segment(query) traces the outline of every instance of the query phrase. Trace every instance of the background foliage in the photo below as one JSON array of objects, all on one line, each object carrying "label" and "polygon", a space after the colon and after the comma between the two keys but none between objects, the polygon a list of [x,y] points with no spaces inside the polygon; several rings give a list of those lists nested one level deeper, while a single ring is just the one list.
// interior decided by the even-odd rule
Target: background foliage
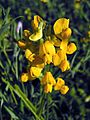
[{"label": "background foliage", "polygon": [[[69,18],[70,20],[70,26],[73,32],[72,34],[71,41],[75,42],[78,48],[78,51],[70,57],[69,58],[69,59],[71,63],[71,70],[67,72],[62,75],[66,82],[70,88],[70,90],[67,95],[63,96],[58,93],[52,93],[48,103],[45,101],[43,111],[43,117],[46,118],[47,114],[47,110],[45,106],[48,106],[49,110],[48,116],[50,120],[89,120],[90,116],[90,66],[90,11],[90,4],[89,0],[50,0],[46,3],[44,3],[39,0],[18,0],[20,1],[12,0],[8,0],[8,2],[5,0],[0,0],[0,119],[3,120],[34,120],[34,114],[38,120],[38,116],[34,113],[32,112],[36,109],[32,106],[32,110],[31,111],[30,104],[31,106],[30,100],[34,105],[34,106],[39,108],[41,104],[41,95],[42,95],[38,80],[36,80],[32,82],[28,82],[24,84],[20,82],[20,75],[23,71],[27,71],[26,70],[27,63],[22,50],[18,47],[16,43],[16,39],[18,39],[18,36],[16,32],[16,28],[18,21],[24,22],[23,23],[23,29],[30,29],[30,22],[33,16],[37,14],[41,16],[41,17],[49,22],[53,25],[54,21],[59,18],[62,17]],[[60,71],[57,71],[57,74],[60,74]],[[46,96],[45,99],[46,100]]]}]

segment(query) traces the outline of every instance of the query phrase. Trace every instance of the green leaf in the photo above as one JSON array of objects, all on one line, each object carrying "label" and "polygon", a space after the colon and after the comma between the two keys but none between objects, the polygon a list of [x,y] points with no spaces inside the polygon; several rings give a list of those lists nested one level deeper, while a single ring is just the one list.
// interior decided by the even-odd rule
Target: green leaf
[{"label": "green leaf", "polygon": [[4,107],[6,110],[10,115],[13,119],[18,120],[19,120],[18,116],[16,116],[16,115],[12,109],[10,107],[4,106]]},{"label": "green leaf", "polygon": [[[16,85],[14,86],[15,89],[14,89],[15,92],[22,100],[29,109],[31,111],[37,119],[37,120],[44,120],[44,118],[42,118],[41,116],[39,117],[36,112],[37,112],[37,109],[34,107],[34,105],[30,102],[30,100],[26,97],[26,95],[21,91],[20,88],[18,87],[18,85]],[[41,118],[40,118],[41,117]]]}]

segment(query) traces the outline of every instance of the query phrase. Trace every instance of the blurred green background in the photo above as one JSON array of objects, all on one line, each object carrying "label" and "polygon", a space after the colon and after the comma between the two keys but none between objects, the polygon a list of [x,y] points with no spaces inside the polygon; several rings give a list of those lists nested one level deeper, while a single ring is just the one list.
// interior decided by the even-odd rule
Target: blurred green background
[{"label": "blurred green background", "polygon": [[[12,86],[16,83],[19,87],[26,95],[32,102],[35,106],[39,106],[40,105],[39,100],[41,95],[38,80],[36,80],[32,82],[28,82],[24,84],[20,82],[20,74],[24,71],[26,70],[27,63],[25,58],[24,56],[24,52],[17,46],[16,41],[17,37],[16,32],[16,26],[20,20],[23,24],[23,29],[29,29],[31,20],[32,19],[34,15],[40,15],[44,20],[48,21],[51,25],[59,18],[64,17],[70,19],[70,27],[72,30],[72,35],[70,40],[76,43],[76,44],[78,48],[77,52],[76,52],[68,58],[70,60],[71,66],[71,70],[66,72],[62,75],[68,85],[70,89],[70,90],[67,95],[63,96],[58,93],[51,93],[52,99],[50,97],[49,112],[49,120],[89,120],[90,118],[90,1],[88,0],[48,0],[48,2],[44,3],[43,1],[37,0],[0,0],[0,119],[3,120],[35,120],[32,113],[31,113],[25,105],[22,99],[20,99],[20,96],[15,94],[9,86],[9,82]],[[46,111],[45,109],[43,115],[45,118]],[[59,70],[57,74],[61,73],[59,72]]]}]

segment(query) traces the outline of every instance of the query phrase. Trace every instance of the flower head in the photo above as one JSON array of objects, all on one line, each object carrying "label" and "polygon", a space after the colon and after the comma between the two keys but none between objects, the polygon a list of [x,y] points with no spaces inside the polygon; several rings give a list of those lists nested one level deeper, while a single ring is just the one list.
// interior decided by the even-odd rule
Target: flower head
[{"label": "flower head", "polygon": [[55,86],[54,85],[54,90],[60,90],[63,84],[64,86],[65,82],[62,78],[57,78],[57,82]]},{"label": "flower head", "polygon": [[[19,47],[24,49],[25,53],[25,56],[29,63],[28,72],[21,75],[21,80],[22,82],[26,82],[29,80],[35,80],[37,77],[40,81],[42,86],[43,86],[45,94],[46,93],[51,93],[53,89],[60,92],[61,94],[65,94],[68,92],[69,88],[66,84],[65,86],[65,81],[61,78],[57,78],[55,81],[55,79],[50,71],[48,71],[50,69],[54,66],[56,70],[57,68],[57,67],[61,69],[62,72],[66,72],[65,71],[70,69],[70,64],[68,60],[67,59],[67,55],[69,54],[73,54],[76,50],[77,48],[75,44],[71,42],[71,44],[69,41],[72,31],[69,27],[69,19],[63,18],[58,19],[54,24],[53,27],[53,32],[51,28],[52,28],[51,25],[48,25],[48,22],[44,21],[40,16],[36,15],[35,14],[34,18],[31,23],[32,31],[26,30],[24,30],[24,35],[23,39],[25,40],[19,40],[18,43]],[[52,66],[50,67],[47,71],[47,67],[48,66]],[[55,32],[54,33],[54,34],[51,33]],[[47,65],[48,63],[50,65]]]},{"label": "flower head", "polygon": [[53,27],[55,35],[60,38],[62,38],[62,37],[61,33],[67,29],[68,27],[69,29],[69,19],[63,18],[58,19],[56,22],[55,22]]},{"label": "flower head", "polygon": [[37,41],[43,37],[43,33],[42,29],[43,31],[44,21],[43,20],[40,16],[36,15],[34,16],[34,20],[32,20],[32,27],[34,32],[32,32],[34,33],[29,36],[29,40],[33,41]]}]

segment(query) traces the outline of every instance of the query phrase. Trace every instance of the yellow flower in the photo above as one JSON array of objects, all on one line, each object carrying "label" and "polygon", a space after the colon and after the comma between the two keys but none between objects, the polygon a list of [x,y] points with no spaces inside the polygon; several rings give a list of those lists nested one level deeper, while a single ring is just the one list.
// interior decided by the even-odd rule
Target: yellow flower
[{"label": "yellow flower", "polygon": [[70,69],[70,65],[68,61],[65,59],[63,60],[62,60],[59,66],[62,72],[66,72],[65,71]]},{"label": "yellow flower", "polygon": [[44,91],[45,93],[49,93],[50,92],[51,94],[52,90],[52,85],[50,84],[46,84],[44,87]]},{"label": "yellow flower", "polygon": [[62,78],[57,78],[57,82],[55,86],[54,85],[54,90],[60,90],[63,84],[64,86],[65,82]]},{"label": "yellow flower", "polygon": [[[61,33],[66,29],[69,27],[69,19],[63,18],[58,19],[56,22],[55,22],[53,27],[55,35],[58,36],[59,35],[60,36],[60,32]],[[60,38],[60,37],[59,37],[59,38]]]},{"label": "yellow flower", "polygon": [[26,49],[25,52],[25,57],[31,62],[35,59],[34,57],[36,55],[34,54],[28,49]]},{"label": "yellow flower", "polygon": [[64,52],[65,50],[65,53],[69,54],[73,54],[77,49],[76,45],[73,43],[68,44],[68,40],[62,40],[61,44],[60,45],[60,50],[61,48]]},{"label": "yellow flower", "polygon": [[67,54],[73,54],[77,49],[76,45],[74,43],[70,43],[67,47]]},{"label": "yellow flower", "polygon": [[20,41],[22,40],[18,41],[18,43],[17,43],[20,48],[25,49],[26,45],[26,42],[24,41]]},{"label": "yellow flower", "polygon": [[28,73],[23,73],[21,76],[21,81],[23,82],[27,82],[29,78],[29,77]]},{"label": "yellow flower", "polygon": [[46,73],[42,79],[41,82],[42,85],[51,84],[52,86],[56,84],[56,82],[54,78],[51,73],[52,72],[46,72]]},{"label": "yellow flower", "polygon": [[32,20],[32,25],[34,32],[33,34],[29,36],[29,40],[33,41],[37,41],[42,38],[43,34],[42,30],[43,30],[44,25],[44,21],[43,20],[40,16],[36,15],[34,16],[34,20]]},{"label": "yellow flower", "polygon": [[61,94],[65,94],[69,91],[69,87],[65,85],[63,85],[60,89]]},{"label": "yellow flower", "polygon": [[60,64],[61,60],[61,59],[57,53],[53,56],[53,62],[54,66],[58,66]]},{"label": "yellow flower", "polygon": [[36,78],[38,78],[40,76],[42,69],[43,68],[34,67],[30,67],[30,71],[29,72],[31,77]]}]

